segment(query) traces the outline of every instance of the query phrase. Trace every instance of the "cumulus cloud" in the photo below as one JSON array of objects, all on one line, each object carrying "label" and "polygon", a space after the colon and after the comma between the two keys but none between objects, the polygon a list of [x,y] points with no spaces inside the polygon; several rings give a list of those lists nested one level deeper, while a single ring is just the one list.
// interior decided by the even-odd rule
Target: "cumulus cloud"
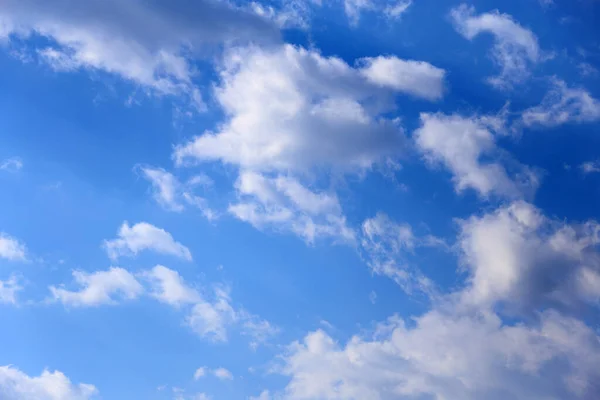
[{"label": "cumulus cloud", "polygon": [[12,275],[9,279],[4,281],[0,280],[0,303],[11,304],[17,304],[16,294],[24,288],[19,284],[19,281],[16,276]]},{"label": "cumulus cloud", "polygon": [[104,246],[110,258],[115,260],[123,256],[135,256],[140,252],[146,250],[150,250],[160,254],[169,255],[189,261],[193,260],[190,250],[179,242],[176,242],[170,233],[162,229],[145,222],[140,222],[130,227],[126,220],[120,228],[118,232],[118,238],[104,241]]},{"label": "cumulus cloud", "polygon": [[524,81],[529,75],[531,65],[539,62],[542,57],[537,38],[533,32],[523,27],[508,14],[503,14],[496,10],[491,12],[476,15],[474,7],[464,4],[452,9],[450,15],[456,30],[469,41],[482,34],[487,33],[494,36],[494,44],[492,52],[492,57],[502,70],[498,76],[489,78],[489,82],[496,87],[505,88]]},{"label": "cumulus cloud", "polygon": [[202,174],[197,175],[183,183],[171,173],[161,168],[157,168],[148,166],[137,166],[136,169],[140,172],[143,177],[151,183],[154,197],[158,204],[168,211],[181,212],[189,205],[197,207],[209,221],[217,218],[217,212],[210,208],[206,199],[194,193],[195,189],[200,186],[205,189],[211,187],[213,183],[209,176]]},{"label": "cumulus cloud", "polygon": [[595,98],[586,90],[582,88],[574,88],[570,87],[563,81],[556,78],[552,80],[552,87],[545,97],[540,105],[528,109],[523,112],[522,117],[523,122],[526,126],[541,127],[555,127],[567,123],[583,123],[594,122],[600,120],[600,101]]},{"label": "cumulus cloud", "polygon": [[10,261],[27,261],[27,249],[25,245],[17,239],[5,233],[0,232],[0,258],[6,259]]},{"label": "cumulus cloud", "polygon": [[151,295],[160,301],[175,306],[179,306],[187,304],[192,304],[199,301],[201,298],[200,294],[194,289],[186,285],[183,279],[178,272],[170,269],[161,265],[157,265],[152,269],[142,275],[149,280],[152,288]]},{"label": "cumulus cloud", "polygon": [[396,158],[404,151],[406,140],[398,121],[384,117],[382,111],[390,109],[389,96],[396,89],[389,82],[399,85],[401,91],[416,93],[432,89],[421,89],[423,81],[435,88],[440,77],[425,78],[422,69],[431,69],[422,65],[416,68],[411,64],[401,64],[408,72],[403,81],[396,75],[385,84],[374,84],[366,78],[361,68],[353,68],[339,58],[322,56],[316,52],[289,45],[273,49],[249,48],[232,50],[226,56],[220,72],[221,83],[216,89],[215,96],[228,118],[213,132],[207,132],[176,148],[174,156],[179,165],[192,162],[220,161],[247,169],[266,171],[303,171],[318,167],[331,167],[345,171],[363,170],[392,157]]},{"label": "cumulus cloud", "polygon": [[225,368],[221,367],[214,370],[213,373],[218,379],[223,380],[233,380],[233,376],[231,372]]},{"label": "cumulus cloud", "polygon": [[187,1],[177,0],[169,3],[168,8],[163,2],[155,0],[147,1],[135,0],[124,3],[117,0],[95,0],[73,3],[67,0],[57,0],[50,4],[43,0],[6,0],[0,6],[0,39],[27,39],[37,34],[51,41],[41,45],[31,40],[31,46],[43,46],[36,49],[40,59],[55,69],[63,71],[81,69],[104,72],[118,76],[155,95],[168,95],[185,96],[193,107],[199,110],[204,108],[200,90],[194,83],[196,72],[189,58],[207,47],[224,42],[269,41],[278,40],[278,28],[266,19],[251,11],[236,7],[227,2],[200,0],[190,6]]},{"label": "cumulus cloud", "polygon": [[142,285],[138,282],[134,276],[124,269],[116,267],[112,267],[108,270],[91,273],[87,273],[82,271],[74,271],[73,276],[77,285],[82,287],[77,291],[72,291],[68,290],[63,287],[50,286],[50,290],[54,300],[62,303],[67,306],[80,307],[87,307],[103,305],[107,304],[112,305],[117,304],[119,300],[131,300],[140,296],[144,290]]},{"label": "cumulus cloud", "polygon": [[503,302],[514,308],[533,310],[537,306],[544,306],[556,304],[573,305],[583,302],[597,304],[600,297],[600,254],[596,246],[600,243],[600,225],[592,220],[582,224],[569,224],[548,218],[532,205],[519,201],[482,216],[474,216],[462,222],[459,244],[462,251],[464,264],[470,271],[470,286],[463,293],[467,302],[482,305],[488,305]]},{"label": "cumulus cloud", "polygon": [[4,400],[90,400],[96,398],[98,391],[93,385],[87,384],[73,384],[62,372],[58,371],[51,372],[47,370],[43,371],[40,376],[31,377],[18,369],[11,366],[0,366],[0,397]]},{"label": "cumulus cloud", "polygon": [[320,237],[330,237],[341,241],[350,242],[354,240],[354,233],[346,224],[337,196],[332,193],[318,193],[311,191],[295,179],[288,176],[279,175],[275,177],[268,177],[258,173],[246,171],[242,171],[236,183],[239,201],[229,206],[229,212],[241,220],[245,221],[260,229],[269,228],[282,231],[289,231],[303,238],[310,243]]},{"label": "cumulus cloud", "polygon": [[430,165],[443,164],[452,174],[456,191],[460,193],[468,188],[475,190],[480,196],[485,197],[492,195],[510,197],[514,198],[529,194],[537,189],[538,179],[534,171],[511,160],[504,158],[511,163],[514,171],[512,175],[500,161],[503,154],[496,144],[496,134],[504,132],[504,120],[499,117],[466,117],[458,115],[430,114],[424,112],[421,116],[421,126],[415,131],[414,136],[417,147],[423,154]]},{"label": "cumulus cloud", "polygon": [[1,170],[14,173],[18,171],[23,168],[23,164],[22,160],[18,157],[13,157],[4,160],[0,162],[0,170]]}]

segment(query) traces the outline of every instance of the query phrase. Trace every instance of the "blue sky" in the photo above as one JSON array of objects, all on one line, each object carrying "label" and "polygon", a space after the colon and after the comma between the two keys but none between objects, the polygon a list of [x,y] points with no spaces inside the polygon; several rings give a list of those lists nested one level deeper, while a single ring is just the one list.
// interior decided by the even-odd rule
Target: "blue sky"
[{"label": "blue sky", "polygon": [[279,0],[260,2],[226,1],[6,0],[0,4],[0,290],[0,398],[8,400],[193,400],[590,399],[599,398],[600,216],[600,45],[597,23],[600,5],[596,0],[457,1],[453,0]]}]

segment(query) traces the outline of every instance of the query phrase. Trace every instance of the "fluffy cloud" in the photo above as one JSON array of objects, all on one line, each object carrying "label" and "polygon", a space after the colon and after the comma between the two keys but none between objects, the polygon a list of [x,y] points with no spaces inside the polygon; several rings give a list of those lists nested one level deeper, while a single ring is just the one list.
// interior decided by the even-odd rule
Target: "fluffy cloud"
[{"label": "fluffy cloud", "polygon": [[[401,79],[395,76],[382,83],[380,74],[374,72],[372,65],[379,65],[381,61],[371,60],[362,68],[353,68],[340,59],[333,57],[324,57],[316,52],[288,45],[272,49],[262,49],[255,47],[233,50],[227,54],[220,72],[221,83],[216,89],[216,98],[228,118],[215,132],[207,132],[175,150],[175,159],[180,164],[198,161],[220,161],[247,169],[266,171],[303,171],[318,167],[331,167],[341,170],[362,170],[391,157],[398,157],[405,149],[405,137],[397,121],[384,117],[382,112],[390,109],[389,97],[397,85],[401,91],[416,93],[435,91],[441,77],[427,74],[435,67],[388,59],[395,69],[404,68],[408,75]],[[380,83],[374,84],[364,74],[378,77]],[[420,88],[428,85],[434,89]]]},{"label": "fluffy cloud", "polygon": [[126,3],[116,0],[93,0],[74,4],[67,0],[58,0],[49,5],[45,0],[6,0],[0,6],[0,39],[28,38],[35,34],[50,39],[51,43],[37,50],[41,59],[57,70],[89,69],[114,74],[154,94],[186,96],[191,104],[200,110],[204,107],[199,89],[193,82],[196,72],[188,57],[206,46],[223,42],[257,40],[278,40],[278,29],[268,20],[253,13],[233,6],[227,2],[205,0],[197,1],[190,7],[188,2],[177,0],[169,3],[168,7],[160,1],[154,0],[149,1],[133,0]]},{"label": "fluffy cloud", "polygon": [[31,377],[19,370],[11,366],[2,366],[0,369],[0,397],[4,400],[90,400],[95,398],[98,393],[97,389],[93,385],[87,384],[73,384],[62,372],[58,371],[51,372],[47,370],[43,371],[41,375],[36,377]]},{"label": "fluffy cloud", "polygon": [[18,171],[23,167],[23,163],[21,159],[17,157],[13,157],[4,160],[0,162],[0,170],[6,171],[9,172],[13,172],[13,173]]},{"label": "fluffy cloud", "polygon": [[599,376],[596,366],[600,359],[599,337],[581,322],[548,310],[540,315],[540,321],[533,326],[503,324],[496,314],[469,315],[456,315],[433,310],[408,324],[398,318],[392,318],[388,323],[381,325],[373,337],[355,336],[344,345],[339,344],[323,331],[316,331],[290,346],[280,371],[291,378],[282,397],[286,399],[372,399],[381,400],[404,399],[457,399],[472,400],[485,398],[489,400],[546,398],[577,399],[596,399],[600,389],[596,383]]},{"label": "fluffy cloud", "polygon": [[186,205],[191,205],[197,207],[208,220],[213,220],[217,217],[217,213],[209,207],[206,199],[194,193],[195,188],[199,186],[206,188],[212,186],[213,182],[208,176],[201,174],[193,177],[184,183],[180,182],[174,175],[161,168],[155,168],[148,166],[139,166],[135,168],[141,173],[141,175],[150,182],[152,186],[154,199],[165,209],[169,211],[181,212],[185,209]]},{"label": "fluffy cloud", "polygon": [[430,64],[422,61],[404,60],[391,56],[381,56],[373,58],[364,58],[361,60],[362,66],[362,74],[372,83],[384,87],[388,87],[394,90],[429,100],[436,100],[441,98],[443,94],[445,71]]},{"label": "fluffy cloud", "polygon": [[88,273],[81,271],[74,271],[73,276],[77,284],[82,287],[79,291],[70,291],[62,287],[58,287],[52,286],[49,288],[55,301],[59,301],[68,306],[79,307],[84,307],[97,306],[107,304],[117,304],[117,299],[124,299],[129,300],[134,299],[141,295],[144,290],[141,284],[127,271],[121,268],[113,267],[106,271],[100,271],[92,273]]},{"label": "fluffy cloud", "polygon": [[192,304],[198,302],[201,298],[200,294],[194,289],[186,285],[183,279],[178,272],[157,264],[152,270],[144,272],[143,276],[149,280],[151,285],[151,295],[160,301],[175,306],[181,306],[187,304]]},{"label": "fluffy cloud", "polygon": [[390,18],[397,19],[401,18],[402,15],[407,12],[410,7],[414,2],[411,0],[399,0],[394,4],[390,4],[384,9],[384,13]]},{"label": "fluffy cloud", "polygon": [[27,258],[27,250],[26,246],[17,239],[5,233],[0,232],[0,257],[12,261],[25,261]]},{"label": "fluffy cloud", "polygon": [[149,250],[162,254],[174,256],[188,261],[192,261],[192,255],[188,248],[180,243],[175,241],[171,234],[146,222],[141,222],[129,227],[128,222],[124,222],[120,228],[118,234],[118,238],[104,241],[104,246],[110,258],[115,260],[123,256],[136,256],[140,251]]},{"label": "fluffy cloud", "polygon": [[583,302],[597,304],[600,299],[600,254],[597,249],[600,239],[600,225],[592,221],[581,224],[569,224],[547,218],[536,207],[524,202],[516,202],[488,214],[473,217],[461,222],[461,234],[459,243],[463,256],[463,262],[471,272],[470,285],[462,294],[467,302],[482,305],[490,305],[503,302],[514,308],[527,309],[555,304],[572,305]]},{"label": "fluffy cloud", "polygon": [[272,178],[253,172],[242,171],[237,179],[236,186],[239,198],[239,202],[229,206],[229,211],[238,218],[251,224],[259,229],[269,228],[292,232],[312,243],[316,238],[329,237],[343,241],[351,242],[354,238],[354,233],[346,224],[337,196],[333,194],[313,192],[305,187],[294,178],[280,175]]},{"label": "fluffy cloud", "polygon": [[218,379],[223,380],[233,380],[233,376],[231,372],[228,370],[222,367],[221,367],[214,370],[213,373]]},{"label": "fluffy cloud", "polygon": [[494,45],[492,53],[493,60],[502,68],[500,75],[489,79],[490,84],[499,87],[509,87],[514,84],[524,81],[529,75],[530,64],[540,61],[541,53],[537,38],[534,33],[523,27],[508,14],[502,14],[497,11],[476,15],[474,7],[464,4],[452,10],[450,14],[456,29],[461,35],[470,40],[485,32],[494,36]]},{"label": "fluffy cloud", "polygon": [[16,276],[11,276],[9,279],[4,281],[0,280],[0,303],[15,304],[17,303],[16,294],[24,288],[20,285]]},{"label": "fluffy cloud", "polygon": [[579,123],[592,122],[600,120],[600,101],[591,96],[589,92],[581,88],[569,88],[565,82],[558,79],[552,79],[552,88],[545,97],[540,105],[528,109],[523,112],[522,117],[523,123],[527,126],[553,127],[572,122]]},{"label": "fluffy cloud", "polygon": [[496,144],[495,134],[504,132],[504,120],[499,117],[465,117],[457,115],[431,114],[425,113],[421,115],[421,127],[415,131],[414,136],[418,148],[424,155],[431,165],[442,164],[451,171],[456,190],[459,193],[468,188],[474,189],[480,196],[487,197],[493,194],[499,196],[518,197],[533,191],[537,188],[538,180],[534,172],[530,169],[512,161],[514,176],[510,176],[508,171],[499,160],[503,154]]}]

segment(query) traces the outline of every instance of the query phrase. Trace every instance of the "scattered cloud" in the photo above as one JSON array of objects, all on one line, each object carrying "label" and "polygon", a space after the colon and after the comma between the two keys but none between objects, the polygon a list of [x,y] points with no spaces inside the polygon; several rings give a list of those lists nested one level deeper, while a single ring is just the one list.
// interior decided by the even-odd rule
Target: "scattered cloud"
[{"label": "scattered cloud", "polygon": [[595,161],[590,161],[582,163],[580,166],[581,171],[585,174],[598,173],[600,172],[600,160],[593,160]]},{"label": "scattered cloud", "polygon": [[221,380],[233,380],[233,376],[231,372],[228,370],[222,367],[218,368],[213,371],[214,376]]},{"label": "scattered cloud", "polygon": [[[415,131],[414,136],[417,147],[431,165],[441,164],[448,168],[452,174],[456,191],[460,193],[468,188],[475,190],[481,197],[488,197],[492,195],[511,198],[520,197],[534,192],[538,185],[538,179],[534,171],[513,161],[512,166],[515,173],[511,175],[501,161],[503,154],[496,144],[495,134],[504,133],[504,119],[500,117],[479,116],[467,117],[456,115],[433,114],[423,113],[421,117],[421,126]],[[512,161],[504,157],[504,161]]]},{"label": "scattered cloud", "polygon": [[171,1],[168,7],[160,2],[136,0],[126,2],[94,0],[73,4],[67,0],[58,0],[50,6],[43,0],[6,0],[0,7],[3,28],[0,32],[0,39],[29,39],[35,34],[49,40],[40,43],[34,41],[39,59],[58,71],[87,70],[112,74],[132,83],[153,95],[184,96],[193,108],[202,111],[205,107],[199,87],[193,82],[197,72],[188,57],[204,47],[225,42],[268,41],[279,41],[278,28],[265,18],[249,10],[233,6],[230,2],[197,1],[192,5],[182,0]]},{"label": "scattered cloud", "polygon": [[540,105],[525,110],[522,115],[522,120],[525,125],[535,127],[555,127],[567,123],[582,123],[600,121],[600,101],[595,98],[586,90],[582,88],[573,88],[568,86],[564,81],[554,78],[551,83],[552,87],[545,97]]},{"label": "scattered cloud", "polygon": [[207,370],[207,368],[205,367],[201,367],[197,369],[194,374],[194,380],[198,380],[203,377],[206,376]]},{"label": "scattered cloud", "polygon": [[270,396],[270,392],[268,390],[264,390],[257,396],[252,396],[248,399],[251,400],[270,400],[273,398]]},{"label": "scattered cloud", "polygon": [[488,33],[494,36],[494,44],[492,52],[492,57],[502,70],[498,76],[489,78],[489,83],[496,87],[503,88],[510,88],[515,84],[522,83],[530,74],[530,67],[541,60],[542,56],[536,35],[531,31],[523,27],[509,15],[494,11],[477,15],[473,6],[463,4],[451,10],[450,15],[456,29],[465,39],[472,40],[482,33]]},{"label": "scattered cloud", "polygon": [[0,397],[4,400],[90,400],[97,397],[98,391],[93,385],[87,384],[73,384],[62,372],[58,371],[51,372],[47,370],[43,371],[40,376],[31,377],[12,366],[0,366]]},{"label": "scattered cloud", "polygon": [[19,284],[19,281],[16,276],[12,275],[9,279],[4,281],[0,280],[0,303],[9,304],[17,304],[17,299],[16,294],[24,288]]},{"label": "scattered cloud", "polygon": [[0,232],[0,258],[6,259],[10,261],[27,261],[27,249],[25,245],[17,239],[5,233]]},{"label": "scattered cloud", "polygon": [[131,226],[125,221],[120,228],[118,232],[118,238],[111,240],[105,240],[104,245],[109,257],[114,260],[124,256],[135,256],[140,252],[146,250],[150,250],[160,254],[169,255],[189,261],[193,260],[190,250],[180,243],[175,241],[171,234],[164,230],[145,222],[141,222]]},{"label": "scattered cloud", "polygon": [[62,287],[49,286],[54,301],[58,301],[67,306],[80,307],[88,307],[104,305],[114,305],[118,303],[117,299],[130,300],[134,299],[140,296],[144,290],[141,284],[136,280],[134,276],[124,269],[117,267],[112,267],[108,270],[91,273],[87,273],[82,271],[74,271],[73,276],[77,285],[83,287],[78,291],[70,291]]},{"label": "scattered cloud", "polygon": [[413,3],[413,0],[399,0],[394,4],[390,4],[384,9],[384,13],[390,18],[395,19],[400,19],[408,10]]},{"label": "scattered cloud", "polygon": [[23,164],[22,160],[18,157],[13,157],[4,160],[0,162],[0,170],[1,170],[13,173],[17,172],[22,169],[23,165]]},{"label": "scattered cloud", "polygon": [[342,212],[337,196],[332,193],[317,193],[308,189],[295,179],[287,176],[279,175],[275,177],[268,177],[254,172],[242,171],[236,183],[239,201],[229,206],[229,212],[241,220],[249,223],[258,229],[270,228],[275,230],[288,231],[300,236],[309,243],[313,243],[317,238],[330,237],[340,241],[349,242],[354,241],[354,233],[346,224],[346,220]]},{"label": "scattered cloud", "polygon": [[161,265],[157,265],[152,269],[142,274],[143,277],[150,281],[151,289],[151,295],[162,302],[177,307],[188,304],[193,304],[201,300],[201,295],[194,289],[186,285],[183,279],[178,272],[170,269]]}]

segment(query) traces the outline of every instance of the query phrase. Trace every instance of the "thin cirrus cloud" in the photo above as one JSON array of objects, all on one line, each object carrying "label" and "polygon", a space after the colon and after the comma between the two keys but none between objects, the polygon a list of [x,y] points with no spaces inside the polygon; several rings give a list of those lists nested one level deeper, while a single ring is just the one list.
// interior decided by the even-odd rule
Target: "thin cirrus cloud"
[{"label": "thin cirrus cloud", "polygon": [[113,74],[141,87],[149,93],[161,96],[183,96],[193,108],[201,111],[205,109],[200,89],[194,82],[196,73],[188,57],[203,46],[216,44],[226,41],[241,41],[252,40],[260,42],[279,41],[278,28],[267,19],[252,12],[227,3],[202,0],[191,5],[187,2],[179,0],[169,3],[169,7],[157,0],[147,1],[134,0],[123,3],[115,0],[105,1],[94,0],[74,3],[64,0],[53,1],[52,5],[42,0],[6,0],[0,6],[0,16],[3,28],[0,32],[0,39],[12,41],[27,40],[35,34],[48,39],[52,42],[28,51],[37,55],[40,60],[59,71],[86,70]]},{"label": "thin cirrus cloud", "polygon": [[109,256],[113,261],[121,257],[135,256],[142,251],[152,251],[160,254],[173,256],[188,261],[192,261],[192,256],[190,250],[182,244],[176,241],[169,232],[148,223],[142,222],[130,225],[126,220],[119,229],[117,238],[110,240],[105,240],[103,245]]},{"label": "thin cirrus cloud", "polygon": [[23,164],[22,160],[18,157],[13,157],[0,161],[0,170],[8,172],[15,173],[22,169],[23,168]]},{"label": "thin cirrus cloud", "polygon": [[509,15],[494,11],[477,15],[474,7],[463,4],[451,10],[450,16],[456,30],[466,39],[471,40],[482,34],[487,33],[493,35],[494,43],[491,56],[501,69],[500,75],[488,79],[489,83],[500,88],[509,88],[514,85],[524,82],[530,74],[530,67],[542,60],[542,55],[536,35],[530,30],[522,26]]},{"label": "thin cirrus cloud", "polygon": [[0,366],[0,392],[3,400],[90,400],[95,399],[99,392],[94,385],[82,383],[76,384],[72,382],[66,375],[59,371],[53,371],[45,370],[38,376],[30,376],[16,368],[12,366]]}]

